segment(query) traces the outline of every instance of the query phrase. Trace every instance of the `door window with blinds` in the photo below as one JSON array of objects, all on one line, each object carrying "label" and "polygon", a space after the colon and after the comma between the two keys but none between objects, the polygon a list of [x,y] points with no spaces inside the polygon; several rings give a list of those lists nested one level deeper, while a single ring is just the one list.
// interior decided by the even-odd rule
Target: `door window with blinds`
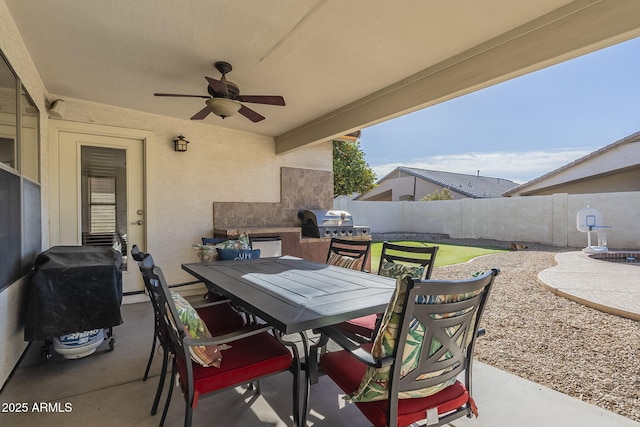
[{"label": "door window with blinds", "polygon": [[109,246],[121,252],[125,263],[127,254],[127,214],[126,151],[122,149],[87,146],[81,146],[82,175],[82,245]]}]

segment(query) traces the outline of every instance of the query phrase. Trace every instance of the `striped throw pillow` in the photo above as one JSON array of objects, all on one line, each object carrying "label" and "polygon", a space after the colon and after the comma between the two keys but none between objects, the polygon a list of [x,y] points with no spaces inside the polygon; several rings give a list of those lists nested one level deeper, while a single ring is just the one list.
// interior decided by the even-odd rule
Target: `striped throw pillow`
[{"label": "striped throw pillow", "polygon": [[341,267],[356,270],[360,269],[360,260],[355,258],[332,253],[329,258],[327,264]]}]

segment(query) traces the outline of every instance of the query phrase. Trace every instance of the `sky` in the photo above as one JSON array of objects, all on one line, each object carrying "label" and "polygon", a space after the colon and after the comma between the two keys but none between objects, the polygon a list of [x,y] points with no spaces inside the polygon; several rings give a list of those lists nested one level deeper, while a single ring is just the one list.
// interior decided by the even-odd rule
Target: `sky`
[{"label": "sky", "polygon": [[527,182],[636,132],[640,131],[640,37],[440,104],[362,130],[360,141],[367,162],[379,179],[398,166],[403,166],[476,175],[509,179],[518,183]]}]

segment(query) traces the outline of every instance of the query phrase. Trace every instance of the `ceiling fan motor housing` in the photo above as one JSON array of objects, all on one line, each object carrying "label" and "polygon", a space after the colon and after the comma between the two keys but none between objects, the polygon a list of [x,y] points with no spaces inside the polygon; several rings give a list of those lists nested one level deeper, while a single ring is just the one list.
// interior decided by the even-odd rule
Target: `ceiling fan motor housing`
[{"label": "ceiling fan motor housing", "polygon": [[285,106],[285,102],[283,96],[261,95],[240,95],[240,91],[238,85],[226,79],[226,74],[232,70],[232,66],[228,62],[222,61],[218,61],[214,65],[221,74],[221,78],[219,80],[204,76],[208,82],[207,91],[210,96],[163,93],[154,93],[154,96],[183,97],[187,97],[206,98],[206,107],[199,111],[191,117],[191,120],[204,120],[211,112],[223,118],[233,115],[238,112],[245,117],[255,123],[263,120],[266,118],[250,108],[240,103],[245,102],[281,106]]},{"label": "ceiling fan motor housing", "polygon": [[218,61],[214,63],[215,68],[223,75],[224,75],[232,71],[232,65],[229,63],[225,61]]}]

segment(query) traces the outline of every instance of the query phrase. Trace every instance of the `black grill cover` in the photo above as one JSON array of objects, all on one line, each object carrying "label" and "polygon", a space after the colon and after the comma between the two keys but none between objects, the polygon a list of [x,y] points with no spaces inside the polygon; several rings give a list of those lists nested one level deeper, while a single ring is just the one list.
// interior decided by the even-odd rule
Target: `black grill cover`
[{"label": "black grill cover", "polygon": [[25,341],[34,341],[43,340],[71,333],[116,326],[122,323],[120,308],[122,297],[122,257],[119,252],[109,247],[79,246],[55,246],[37,256],[30,285],[25,328]]}]

